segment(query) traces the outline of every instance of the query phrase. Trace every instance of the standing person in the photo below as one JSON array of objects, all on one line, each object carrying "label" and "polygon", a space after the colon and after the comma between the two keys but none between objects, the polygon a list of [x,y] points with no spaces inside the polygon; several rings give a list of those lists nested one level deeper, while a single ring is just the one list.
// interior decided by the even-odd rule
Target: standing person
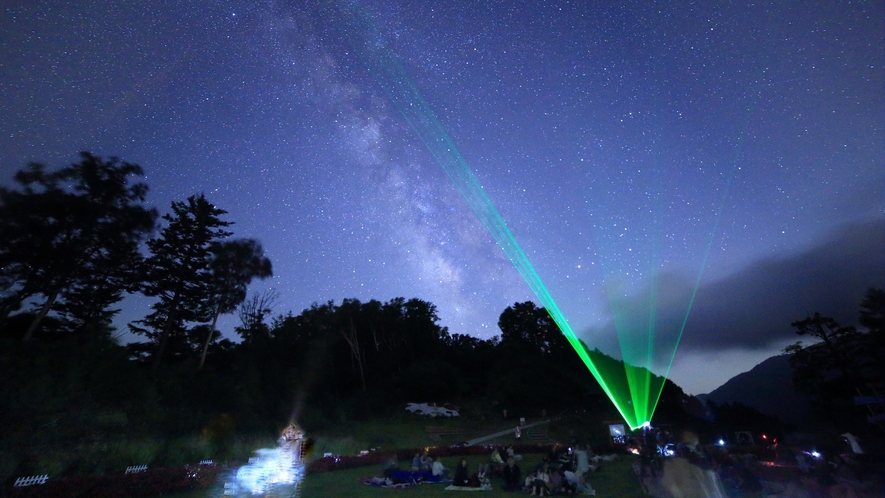
[{"label": "standing person", "polygon": [[576,469],[576,475],[582,476],[587,473],[590,467],[589,460],[589,455],[587,449],[584,445],[576,447],[575,451]]},{"label": "standing person", "polygon": [[467,459],[462,458],[459,463],[454,473],[453,484],[455,486],[468,486],[469,478],[468,474]]},{"label": "standing person", "polygon": [[502,471],[503,480],[503,489],[506,491],[519,491],[521,488],[521,471],[514,458],[512,456],[507,458],[506,463]]}]

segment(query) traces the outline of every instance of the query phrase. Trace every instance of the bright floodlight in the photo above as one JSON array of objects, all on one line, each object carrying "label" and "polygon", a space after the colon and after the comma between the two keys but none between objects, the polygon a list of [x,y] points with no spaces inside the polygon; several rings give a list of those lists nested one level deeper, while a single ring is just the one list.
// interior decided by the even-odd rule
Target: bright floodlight
[{"label": "bright floodlight", "polygon": [[303,433],[297,425],[292,424],[283,431],[279,447],[255,450],[256,457],[250,459],[249,464],[239,468],[233,480],[225,484],[225,495],[257,495],[284,488],[297,487],[304,475],[304,466],[302,462],[302,445]]}]

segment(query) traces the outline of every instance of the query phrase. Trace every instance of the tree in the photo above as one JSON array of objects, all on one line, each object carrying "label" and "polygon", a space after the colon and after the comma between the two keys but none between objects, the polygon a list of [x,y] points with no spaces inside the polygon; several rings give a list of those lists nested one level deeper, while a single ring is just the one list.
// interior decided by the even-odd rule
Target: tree
[{"label": "tree", "polygon": [[530,301],[510,305],[500,316],[498,324],[499,328],[502,332],[502,342],[510,345],[519,344],[530,349],[535,352],[546,355],[556,354],[571,349],[562,333],[547,311]]},{"label": "tree", "polygon": [[199,368],[202,369],[210,342],[216,333],[216,325],[219,315],[233,312],[245,300],[248,286],[254,278],[264,279],[273,275],[271,261],[264,256],[262,247],[258,241],[251,239],[240,239],[236,240],[213,242],[210,247],[211,258],[209,264],[209,284],[211,296],[209,304],[212,314],[211,327],[201,354]]},{"label": "tree", "polygon": [[361,309],[361,303],[356,299],[345,299],[342,304],[338,309],[339,318],[338,329],[349,348],[352,362],[359,371],[362,389],[362,391],[366,392],[366,379],[364,366],[366,353],[360,345],[359,336],[361,335],[354,324],[355,315],[360,315]]},{"label": "tree", "polygon": [[129,324],[133,332],[145,335],[157,344],[153,359],[155,371],[160,367],[171,333],[184,333],[184,322],[206,322],[210,313],[210,304],[213,294],[210,265],[212,260],[211,245],[232,234],[223,228],[232,224],[219,218],[227,212],[214,206],[202,195],[189,197],[185,202],[172,202],[172,214],[166,214],[162,217],[168,224],[161,232],[160,236],[147,242],[151,253],[145,262],[144,281],[141,291],[147,296],[160,298],[152,306],[153,312],[138,322],[146,327]]},{"label": "tree", "polygon": [[796,389],[815,397],[818,405],[831,416],[852,412],[852,397],[861,389],[872,383],[881,383],[883,379],[882,363],[885,358],[885,348],[883,344],[883,317],[885,313],[885,293],[880,289],[869,289],[861,303],[859,324],[864,328],[842,325],[832,318],[817,314],[791,323],[798,335],[813,338],[816,342],[804,346],[801,341],[787,347],[784,352],[791,354],[790,363],[793,373],[793,384]]},{"label": "tree", "polygon": [[883,371],[882,366],[885,362],[885,290],[876,288],[869,288],[860,305],[859,325],[865,329],[868,347],[862,349],[862,357],[863,369],[869,377],[879,376],[871,381],[883,383]]},{"label": "tree", "polygon": [[237,310],[237,314],[241,324],[235,329],[245,343],[253,342],[259,339],[270,339],[270,329],[264,321],[269,317],[277,303],[279,298],[279,293],[272,289],[259,293],[253,294],[252,299],[244,301],[240,304]]},{"label": "tree", "polygon": [[852,384],[858,384],[857,373],[853,370],[854,362],[853,355],[859,334],[856,328],[852,326],[842,326],[835,319],[816,314],[803,320],[791,322],[791,326],[795,327],[797,335],[810,337],[821,341],[808,347],[801,347],[801,341],[787,348],[788,352],[792,352],[807,356],[809,360],[813,360],[815,372],[822,375],[830,375],[834,372],[841,376],[843,381],[848,381]]},{"label": "tree", "polygon": [[106,161],[83,151],[80,162],[54,172],[46,172],[44,164],[32,163],[27,170],[16,172],[15,181],[22,186],[22,191],[0,188],[0,316],[2,320],[27,299],[42,296],[42,304],[23,337],[23,341],[29,340],[41,322],[61,297],[61,312],[69,321],[84,327],[91,322],[108,324],[115,311],[106,310],[110,305],[120,300],[124,291],[131,289],[137,279],[135,269],[142,259],[138,250],[141,241],[153,231],[157,214],[142,205],[148,189],[145,183],[129,184],[130,177],[143,175],[142,167],[113,158]]}]

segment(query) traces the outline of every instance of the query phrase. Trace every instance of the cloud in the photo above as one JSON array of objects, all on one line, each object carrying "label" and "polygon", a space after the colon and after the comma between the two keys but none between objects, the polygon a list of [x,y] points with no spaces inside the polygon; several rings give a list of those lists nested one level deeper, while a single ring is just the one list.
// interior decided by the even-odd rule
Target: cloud
[{"label": "cloud", "polygon": [[[705,284],[699,288],[679,344],[680,354],[697,353],[707,354],[727,350],[760,351],[782,346],[787,341],[799,340],[789,324],[817,312],[832,317],[845,324],[852,324],[856,322],[858,305],[868,287],[885,287],[885,219],[878,219],[844,225],[830,232],[815,245],[800,253],[755,261],[739,271],[717,281]],[[656,346],[670,358],[666,346],[675,342],[691,297],[692,280],[676,274],[666,274],[659,277],[655,331]],[[644,319],[649,314],[647,294],[631,297],[612,308],[622,316]],[[604,331],[596,331],[590,335],[604,339],[592,343],[604,350],[617,351],[615,327],[610,323]],[[656,365],[664,361],[664,354],[656,354]]]},{"label": "cloud", "polygon": [[885,218],[843,226],[831,232],[815,246],[791,257],[773,258],[755,262],[736,274],[705,286],[700,290],[683,338],[682,347],[687,349],[708,350],[734,348],[761,349],[782,341],[786,337],[795,337],[790,323],[818,311],[847,324],[856,322],[858,305],[868,287],[885,287]]}]

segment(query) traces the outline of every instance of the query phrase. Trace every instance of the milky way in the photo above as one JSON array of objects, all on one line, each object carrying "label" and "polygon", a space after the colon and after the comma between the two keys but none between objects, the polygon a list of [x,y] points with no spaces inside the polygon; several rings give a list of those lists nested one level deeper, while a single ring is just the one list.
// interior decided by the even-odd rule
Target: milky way
[{"label": "milky way", "polygon": [[[165,211],[170,202],[201,192],[228,212],[237,236],[259,238],[274,263],[275,278],[255,288],[277,288],[283,313],[328,300],[418,297],[434,303],[448,331],[487,338],[497,334],[497,317],[508,304],[535,298],[358,54],[366,44],[390,49],[458,148],[581,338],[615,353],[613,313],[648,314],[648,285],[657,281],[658,333],[672,339],[697,286],[697,294],[671,375],[690,392],[704,392],[794,340],[788,323],[816,310],[849,321],[866,287],[885,285],[883,246],[883,118],[885,111],[881,2],[728,5],[688,2],[396,2],[200,2],[199,7],[149,1],[4,7],[0,20],[0,178],[5,182],[30,160],[60,166],[75,160],[80,149],[137,163],[146,168],[151,204]],[[149,301],[127,300],[120,322],[142,317]],[[357,11],[367,23],[351,22]]]}]

